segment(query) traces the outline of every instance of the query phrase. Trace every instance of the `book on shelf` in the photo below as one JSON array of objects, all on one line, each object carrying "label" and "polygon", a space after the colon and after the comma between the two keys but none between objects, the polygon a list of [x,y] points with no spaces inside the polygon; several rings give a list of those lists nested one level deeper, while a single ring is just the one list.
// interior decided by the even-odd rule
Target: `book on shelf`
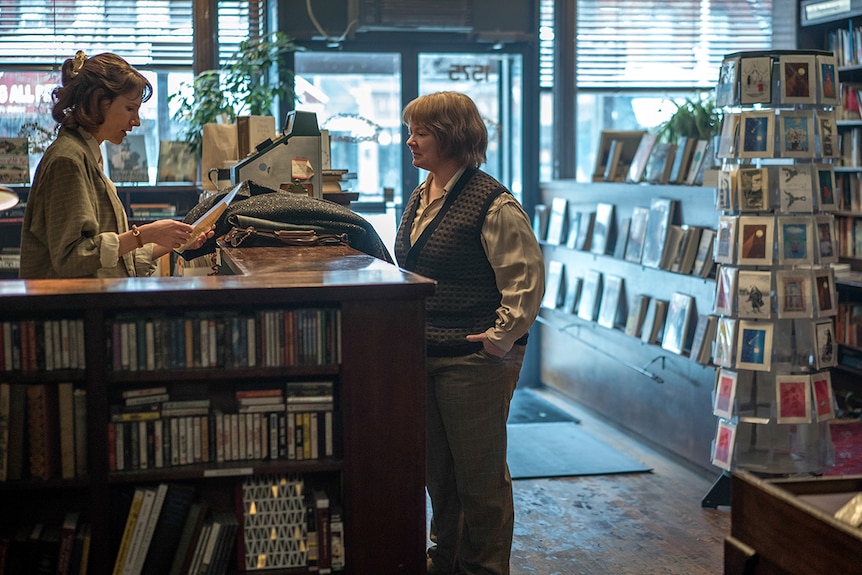
[{"label": "book on shelf", "polygon": [[652,198],[650,205],[650,210],[644,240],[644,245],[641,263],[648,267],[659,268],[663,260],[669,229],[674,220],[676,209],[676,201],[668,198]]},{"label": "book on shelf", "polygon": [[[592,176],[592,181],[623,181],[637,149],[642,137],[647,132],[640,130],[625,131],[611,130],[602,130],[596,157],[596,164]],[[619,153],[616,157],[616,168],[608,165],[613,161],[612,148],[615,150],[619,149]],[[606,174],[614,180],[606,180]]]},{"label": "book on shelf", "polygon": [[613,204],[603,203],[599,203],[596,209],[590,244],[590,252],[597,254],[605,254],[612,250],[615,242],[615,232],[614,221],[615,209]]},{"label": "book on shelf", "polygon": [[632,305],[629,310],[624,332],[630,336],[639,338],[641,335],[648,307],[649,307],[650,296],[646,294],[636,294],[633,299]]},{"label": "book on shelf", "polygon": [[26,458],[28,441],[26,415],[27,399],[27,385],[20,383],[9,383],[9,409],[10,417],[8,421],[8,449],[6,453],[6,480],[15,481],[24,479],[29,472],[29,463]]},{"label": "book on shelf", "polygon": [[149,547],[145,555],[141,573],[145,575],[163,575],[169,572],[171,561],[177,550],[185,521],[193,502],[196,491],[194,485],[182,483],[172,483],[167,485],[167,490],[161,512],[158,517]]},{"label": "book on shelf", "polygon": [[578,238],[579,230],[581,223],[582,213],[574,210],[570,210],[570,215],[569,222],[567,226],[566,246],[570,249],[575,249],[575,245]]},{"label": "book on shelf", "polygon": [[644,242],[648,225],[648,220],[650,212],[649,207],[635,206],[632,212],[631,220],[627,242],[625,250],[625,259],[630,262],[637,263],[641,263],[641,259],[643,251]]},{"label": "book on shelf", "polygon": [[572,314],[576,314],[583,284],[583,277],[574,277],[567,280],[566,296],[563,305],[563,311]]},{"label": "book on shelf", "polygon": [[700,182],[703,177],[703,172],[706,165],[706,160],[710,155],[710,144],[709,140],[698,140],[695,144],[691,160],[689,163],[684,184],[689,185],[694,185]]},{"label": "book on shelf", "polygon": [[568,220],[568,203],[566,199],[562,197],[555,197],[552,201],[546,236],[547,243],[555,245],[560,245],[565,243],[566,239]]},{"label": "book on shelf", "polygon": [[656,142],[653,147],[646,168],[644,177],[647,182],[653,184],[667,184],[670,180],[670,175],[675,157],[676,149],[676,144],[668,142]]},{"label": "book on shelf", "polygon": [[691,319],[694,312],[694,297],[678,292],[673,292],[669,302],[664,332],[661,341],[662,348],[677,354],[683,355],[689,351],[691,338]]},{"label": "book on shelf", "polygon": [[105,141],[105,164],[106,172],[113,181],[121,183],[144,182],[149,182],[149,165],[147,160],[146,143],[146,137],[142,134],[127,134],[121,144],[115,144],[109,141]]},{"label": "book on shelf", "polygon": [[209,512],[209,503],[205,500],[194,500],[190,505],[183,524],[170,565],[169,575],[184,575],[189,573],[195,550]]},{"label": "book on shelf", "polygon": [[693,360],[702,365],[707,365],[711,363],[713,345],[718,318],[718,316],[711,314],[699,314],[692,339],[691,351],[689,357]]},{"label": "book on shelf", "polygon": [[617,231],[613,249],[613,257],[621,260],[625,258],[625,251],[628,244],[628,239],[630,230],[631,220],[630,218],[623,218],[617,227]]},{"label": "book on shelf", "polygon": [[331,546],[332,538],[331,533],[330,500],[326,492],[321,489],[312,489],[312,497],[314,504],[314,514],[315,528],[317,535],[317,541],[318,557],[317,564],[318,570],[321,574],[332,573],[332,550]]},{"label": "book on shelf", "polygon": [[593,229],[595,224],[596,214],[595,210],[588,212],[582,212],[578,228],[578,232],[571,247],[576,250],[587,251],[591,251],[591,240],[593,236]]},{"label": "book on shelf", "polygon": [[681,225],[671,224],[668,229],[665,241],[665,245],[658,268],[673,272],[675,264],[678,270],[679,260],[682,255],[682,247],[686,233],[685,229]]},{"label": "book on shelf", "polygon": [[142,508],[145,496],[146,489],[142,487],[137,487],[134,491],[128,511],[119,546],[115,560],[113,570],[113,575],[122,575],[126,560],[130,550],[134,533],[138,525],[139,518],[142,512]]},{"label": "book on shelf", "polygon": [[79,527],[80,513],[76,511],[66,512],[60,530],[58,554],[56,566],[56,571],[57,575],[69,575],[72,571],[73,554],[76,536]]},{"label": "book on shelf", "polygon": [[545,204],[537,204],[534,208],[534,212],[532,222],[533,231],[538,241],[542,242],[546,240],[550,214],[549,206]]},{"label": "book on shelf", "polygon": [[77,477],[86,477],[88,474],[88,448],[87,425],[87,393],[85,389],[81,388],[73,389],[74,446],[75,473]]},{"label": "book on shelf", "polygon": [[612,140],[609,148],[608,157],[603,175],[603,180],[606,181],[613,182],[618,181],[618,176],[621,171],[621,161],[624,144],[622,140]]},{"label": "book on shelf", "polygon": [[4,382],[0,382],[0,482],[5,482],[8,478],[8,459],[10,444],[9,440],[11,413],[11,384]]},{"label": "book on shelf", "polygon": [[588,270],[585,274],[583,284],[577,315],[582,319],[589,321],[595,321],[599,308],[602,287],[603,273],[596,270]]},{"label": "book on shelf", "polygon": [[693,154],[697,139],[693,137],[680,136],[677,141],[672,164],[668,179],[669,183],[678,184],[684,183]]},{"label": "book on shelf", "polygon": [[59,464],[58,408],[57,387],[52,384],[37,383],[27,385],[27,407],[26,412],[28,445],[29,449],[29,465],[30,477],[34,479],[51,479],[57,477]]},{"label": "book on shelf", "polygon": [[705,278],[709,277],[712,273],[714,266],[713,251],[714,253],[714,242],[716,234],[715,230],[708,228],[702,228],[700,237],[696,254],[691,273],[694,275]]},{"label": "book on shelf", "polygon": [[671,271],[688,275],[692,273],[697,254],[700,244],[700,239],[704,228],[698,226],[682,225],[684,235],[679,249],[671,267]]},{"label": "book on shelf", "polygon": [[663,338],[665,326],[665,322],[669,301],[652,297],[649,302],[641,334],[641,340],[646,343],[653,344],[660,344]]},{"label": "book on shelf", "polygon": [[624,281],[622,277],[611,274],[606,274],[604,278],[600,305],[597,319],[597,323],[602,326],[612,329],[616,327],[619,322],[619,315],[625,313]]},{"label": "book on shelf", "polygon": [[658,135],[654,133],[645,133],[641,138],[638,146],[631,163],[625,181],[628,183],[640,183],[643,179],[653,148],[657,141]]},{"label": "book on shelf", "polygon": [[4,137],[0,139],[0,184],[28,184],[30,180],[29,143],[27,138],[11,137]]},{"label": "book on shelf", "polygon": [[564,302],[566,284],[565,271],[565,266],[563,262],[559,260],[551,260],[548,264],[548,269],[545,290],[542,301],[542,307],[550,309],[558,309]]},{"label": "book on shelf", "polygon": [[76,476],[75,419],[74,388],[71,382],[61,382],[57,384],[58,408],[58,425],[60,456],[60,477],[64,479],[72,479]]}]

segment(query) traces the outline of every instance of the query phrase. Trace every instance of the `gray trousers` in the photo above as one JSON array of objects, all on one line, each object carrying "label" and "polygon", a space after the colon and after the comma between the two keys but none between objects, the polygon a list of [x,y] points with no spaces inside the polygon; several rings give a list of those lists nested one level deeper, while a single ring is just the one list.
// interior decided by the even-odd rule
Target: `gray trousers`
[{"label": "gray trousers", "polygon": [[510,402],[517,383],[526,346],[516,345],[503,360],[481,351],[471,355],[451,358],[429,357],[427,361],[427,376],[426,482],[432,505],[431,540],[429,573],[483,575],[508,575],[514,524],[514,510],[511,479],[506,461],[507,440],[506,425]]}]

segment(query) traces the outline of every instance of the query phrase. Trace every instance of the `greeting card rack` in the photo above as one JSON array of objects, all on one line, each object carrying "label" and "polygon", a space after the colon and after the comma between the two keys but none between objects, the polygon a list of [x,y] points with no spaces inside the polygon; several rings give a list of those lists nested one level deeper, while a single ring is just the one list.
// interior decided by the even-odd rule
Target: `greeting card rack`
[{"label": "greeting card rack", "polygon": [[712,413],[718,418],[711,460],[723,473],[703,500],[704,508],[729,504],[729,472],[740,468],[764,476],[791,476],[822,473],[833,457],[828,421],[835,416],[829,368],[836,364],[835,325],[837,294],[831,264],[839,260],[833,213],[836,207],[833,160],[839,156],[834,110],[841,102],[836,80],[836,62],[832,52],[812,51],[734,52],[723,59],[715,103],[724,110],[716,156],[721,162],[716,191],[716,209],[720,211],[715,252],[717,265],[715,313],[719,316],[712,359],[717,367]]}]

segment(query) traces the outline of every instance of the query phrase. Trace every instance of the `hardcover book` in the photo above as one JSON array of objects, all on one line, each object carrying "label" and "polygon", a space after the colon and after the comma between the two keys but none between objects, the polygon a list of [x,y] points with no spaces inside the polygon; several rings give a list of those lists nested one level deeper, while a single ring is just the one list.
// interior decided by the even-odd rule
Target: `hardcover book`
[{"label": "hardcover book", "polygon": [[701,235],[694,263],[692,267],[692,274],[701,277],[706,278],[710,276],[714,267],[714,260],[713,256],[714,250],[714,242],[716,234],[715,230],[705,228],[701,231]]},{"label": "hardcover book", "polygon": [[534,214],[532,222],[533,231],[538,241],[542,242],[546,240],[548,227],[549,223],[550,211],[548,206],[544,204],[537,204],[534,208]]},{"label": "hardcover book", "polygon": [[598,324],[604,327],[613,329],[617,326],[619,315],[625,313],[624,305],[620,305],[624,302],[624,282],[622,277],[609,274],[604,277],[601,301],[597,321]]},{"label": "hardcover book", "polygon": [[593,253],[603,255],[612,250],[615,238],[614,219],[615,210],[613,204],[599,203],[596,210],[589,250]]},{"label": "hardcover book", "polygon": [[583,281],[583,278],[579,277],[575,277],[568,280],[567,281],[566,297],[563,306],[563,310],[567,313],[576,314],[581,293]]},{"label": "hardcover book", "polygon": [[570,249],[575,249],[576,243],[578,239],[579,231],[582,219],[582,213],[575,211],[570,216],[567,233],[566,247]]},{"label": "hardcover book", "polygon": [[712,361],[713,351],[713,346],[718,320],[718,316],[711,314],[699,314],[697,323],[692,341],[690,358],[703,365],[708,365]]},{"label": "hardcover book", "polygon": [[[620,149],[616,168],[621,171],[623,166],[631,163],[642,137],[647,132],[640,130],[627,131],[609,130],[602,130],[596,156],[596,162],[591,181],[603,181],[608,168],[608,164],[611,160],[611,149],[615,141]],[[615,176],[620,179],[620,173]]]},{"label": "hardcover book", "polygon": [[640,263],[641,261],[650,212],[648,207],[637,206],[633,208],[625,254],[625,260],[635,263]]},{"label": "hardcover book", "polygon": [[683,136],[677,140],[673,163],[669,175],[669,183],[677,184],[681,184],[685,183],[685,179],[692,159],[697,142],[696,138]]},{"label": "hardcover book", "polygon": [[652,198],[650,205],[650,209],[644,241],[644,248],[641,263],[648,267],[659,268],[662,262],[669,228],[675,216],[676,201],[666,198]]},{"label": "hardcover book", "polygon": [[550,309],[555,309],[561,307],[563,303],[565,295],[565,266],[563,262],[558,260],[551,260],[548,265],[548,270],[545,291],[542,302],[542,307]]},{"label": "hardcover book", "polygon": [[716,89],[716,106],[721,107],[735,105],[739,100],[740,57],[731,57],[723,59],[719,73],[719,80]]},{"label": "hardcover book", "polygon": [[684,354],[690,349],[691,333],[691,318],[694,311],[694,297],[674,291],[670,299],[662,342],[662,348],[680,355]]},{"label": "hardcover book", "polygon": [[653,298],[649,301],[641,335],[641,340],[646,343],[653,344],[660,344],[663,339],[668,306],[669,304],[668,300],[664,300]]},{"label": "hardcover book", "polygon": [[652,133],[645,133],[642,137],[631,163],[626,179],[627,183],[639,183],[643,180],[646,169],[652,150],[658,139],[658,134]]},{"label": "hardcover book", "polygon": [[629,310],[624,332],[630,336],[639,338],[641,336],[646,315],[649,306],[650,296],[645,294],[636,294],[633,299],[631,307]]},{"label": "hardcover book", "polygon": [[676,151],[676,143],[658,142],[654,144],[645,173],[645,178],[648,183],[655,184],[667,184],[670,180],[670,174],[672,169]]},{"label": "hardcover book", "polygon": [[147,159],[145,135],[128,134],[123,140],[121,144],[114,144],[108,141],[105,142],[105,164],[109,177],[115,182],[149,182],[149,167]]},{"label": "hardcover book", "polygon": [[585,275],[582,288],[580,300],[578,304],[578,317],[588,321],[595,321],[598,313],[602,288],[603,274],[596,270],[588,270]]},{"label": "hardcover book", "polygon": [[547,243],[554,245],[560,245],[565,243],[566,239],[568,220],[568,203],[566,199],[562,197],[555,197],[552,201],[546,237]]}]

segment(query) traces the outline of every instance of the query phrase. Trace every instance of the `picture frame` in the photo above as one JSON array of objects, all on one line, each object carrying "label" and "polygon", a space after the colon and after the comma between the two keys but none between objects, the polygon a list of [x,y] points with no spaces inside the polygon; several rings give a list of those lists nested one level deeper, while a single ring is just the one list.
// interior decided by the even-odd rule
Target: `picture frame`
[{"label": "picture frame", "polygon": [[622,303],[624,302],[624,279],[620,276],[609,274],[605,274],[603,281],[603,286],[601,300],[597,319],[597,323],[602,326],[613,330],[618,325],[621,312]]},{"label": "picture frame", "polygon": [[778,139],[780,144],[779,156],[789,158],[812,158],[815,154],[815,141],[814,118],[810,110],[804,111],[783,111],[779,117],[780,130]]},{"label": "picture frame", "polygon": [[817,100],[821,105],[834,106],[840,104],[840,85],[838,75],[837,59],[834,55],[816,54],[817,80]]},{"label": "picture frame", "polygon": [[769,179],[769,171],[767,167],[756,167],[752,168],[747,167],[736,170],[736,187],[738,195],[737,203],[739,211],[750,212],[761,212],[769,210],[770,206]]},{"label": "picture frame", "polygon": [[740,70],[740,57],[733,56],[724,58],[720,66],[718,82],[716,88],[716,107],[732,106],[737,104],[739,100],[739,95],[738,91]]},{"label": "picture frame", "polygon": [[815,110],[816,126],[816,134],[819,144],[819,157],[827,159],[840,157],[840,151],[836,119],[836,115],[834,111]]},{"label": "picture frame", "polygon": [[728,212],[734,211],[737,204],[737,181],[738,165],[731,165],[723,166],[717,173],[715,201],[715,209],[719,211]]},{"label": "picture frame", "polygon": [[737,425],[731,421],[726,419],[719,419],[715,438],[711,461],[713,465],[727,471],[732,471],[732,462],[735,446]]},{"label": "picture frame", "polygon": [[[603,181],[604,177],[610,157],[610,153],[612,144],[615,140],[621,143],[620,157],[626,156],[627,149],[637,149],[639,143],[642,136],[647,133],[645,130],[603,130],[600,135],[599,144],[596,153],[596,161],[592,177],[592,181]],[[628,153],[633,155],[633,151]]]},{"label": "picture frame", "polygon": [[691,325],[691,319],[694,312],[694,297],[678,292],[674,292],[669,301],[667,316],[662,341],[662,349],[681,355],[685,354],[688,350],[690,345]]},{"label": "picture frame", "polygon": [[778,196],[778,202],[780,213],[813,213],[814,203],[812,190],[813,182],[813,167],[809,164],[797,163],[799,164],[777,166]]},{"label": "picture frame", "polygon": [[770,217],[750,216],[740,216],[739,221],[737,262],[741,265],[772,266],[774,248],[774,218]]},{"label": "picture frame", "polygon": [[815,260],[820,264],[827,264],[834,263],[839,261],[839,255],[835,229],[835,221],[833,217],[826,215],[821,216],[815,216],[815,223],[817,243],[816,256]]},{"label": "picture frame", "polygon": [[834,322],[832,318],[814,321],[812,324],[814,347],[813,353],[815,369],[821,370],[836,366],[838,353]]},{"label": "picture frame", "polygon": [[740,105],[767,104],[772,101],[772,58],[768,56],[758,56],[754,57],[741,57],[739,65]]},{"label": "picture frame", "polygon": [[812,274],[812,279],[814,286],[814,302],[816,305],[816,312],[818,317],[829,317],[837,314],[837,304],[838,296],[834,276],[834,270],[830,267],[813,269]]},{"label": "picture frame", "polygon": [[816,181],[818,185],[817,203],[817,207],[821,212],[830,211],[838,210],[838,201],[836,191],[836,185],[834,167],[830,164],[817,164],[815,167]]},{"label": "picture frame", "polygon": [[714,304],[714,313],[721,315],[728,316],[734,315],[735,307],[734,305],[737,288],[736,289],[739,270],[737,267],[724,265],[720,265],[716,277],[716,294]]},{"label": "picture frame", "polygon": [[776,288],[777,299],[776,303],[777,317],[781,319],[796,318],[812,318],[813,311],[811,274],[809,270],[782,269],[775,272]]},{"label": "picture frame", "polygon": [[809,375],[787,375],[779,374],[775,378],[777,416],[776,421],[780,424],[790,424],[809,423],[811,419],[811,380]]},{"label": "picture frame", "polygon": [[720,264],[734,264],[737,250],[737,233],[739,216],[731,215],[721,215],[718,222],[715,241],[714,262]]},{"label": "picture frame", "polygon": [[772,111],[746,111],[741,114],[739,151],[736,155],[742,158],[772,158],[774,154],[774,143],[775,117]]},{"label": "picture frame", "polygon": [[737,386],[738,372],[721,368],[717,371],[713,407],[713,415],[720,417],[729,419],[733,417],[734,411],[734,404]]},{"label": "picture frame", "polygon": [[817,95],[816,85],[817,75],[814,55],[798,54],[788,54],[779,56],[780,84],[781,89],[779,101],[783,104],[815,104]]},{"label": "picture frame", "polygon": [[778,263],[782,265],[789,265],[812,264],[814,260],[814,252],[813,219],[809,216],[782,216],[777,218],[778,256]]},{"label": "picture frame", "polygon": [[772,271],[739,270],[736,281],[737,288],[735,296],[738,317],[749,319],[768,319],[772,317]]},{"label": "picture frame", "polygon": [[775,325],[771,322],[740,320],[737,329],[736,361],[735,365],[738,370],[745,369],[756,371],[770,371],[771,364],[773,329]]},{"label": "picture frame", "polygon": [[818,422],[826,421],[834,419],[836,415],[835,410],[835,404],[831,379],[831,375],[829,371],[811,374],[811,386],[815,419]]},{"label": "picture frame", "polygon": [[716,330],[715,343],[713,357],[713,361],[718,367],[733,368],[735,364],[735,353],[736,347],[737,327],[739,320],[733,317],[726,316],[722,316],[718,319]]},{"label": "picture frame", "polygon": [[650,211],[649,207],[639,206],[635,206],[632,211],[628,238],[624,258],[627,261],[634,263],[640,264],[643,252],[645,238]]}]

